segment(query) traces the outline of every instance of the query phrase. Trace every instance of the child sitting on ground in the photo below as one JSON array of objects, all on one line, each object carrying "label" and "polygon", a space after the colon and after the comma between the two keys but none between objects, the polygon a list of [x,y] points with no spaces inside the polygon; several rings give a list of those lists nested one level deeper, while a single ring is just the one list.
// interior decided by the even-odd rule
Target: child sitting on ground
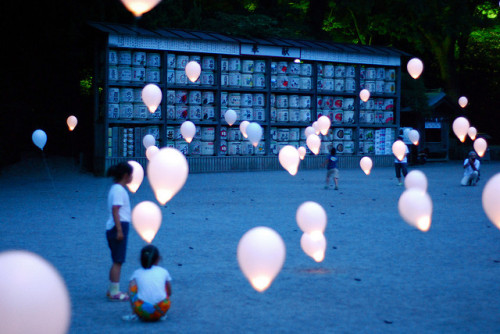
[{"label": "child sitting on ground", "polygon": [[140,259],[142,267],[136,270],[131,277],[129,287],[129,294],[132,310],[134,314],[124,316],[123,320],[134,320],[138,318],[144,321],[156,321],[160,319],[165,320],[166,314],[170,307],[170,297],[172,293],[171,286],[171,277],[168,271],[158,265],[160,258],[159,250],[154,245],[147,245],[141,251],[141,255]]}]

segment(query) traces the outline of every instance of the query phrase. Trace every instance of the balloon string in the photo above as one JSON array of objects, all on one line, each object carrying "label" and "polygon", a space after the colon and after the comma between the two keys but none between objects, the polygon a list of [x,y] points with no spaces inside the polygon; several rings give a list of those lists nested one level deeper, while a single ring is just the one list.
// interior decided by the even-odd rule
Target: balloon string
[{"label": "balloon string", "polygon": [[50,169],[46,160],[45,154],[44,153],[42,149],[42,156],[44,163],[45,166],[50,179],[54,190],[55,192],[57,191],[55,185],[54,180],[50,171]]}]

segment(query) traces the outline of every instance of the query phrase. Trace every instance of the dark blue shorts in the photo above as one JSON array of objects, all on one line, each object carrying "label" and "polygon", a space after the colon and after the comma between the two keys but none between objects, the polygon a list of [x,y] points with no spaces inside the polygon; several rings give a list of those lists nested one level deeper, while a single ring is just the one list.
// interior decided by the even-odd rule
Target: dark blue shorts
[{"label": "dark blue shorts", "polygon": [[124,237],[124,239],[119,241],[117,239],[117,230],[115,225],[112,229],[106,231],[106,236],[108,243],[108,245],[111,251],[111,255],[113,263],[117,263],[121,264],[125,262],[128,236],[129,228],[129,222],[121,222],[122,229]]}]

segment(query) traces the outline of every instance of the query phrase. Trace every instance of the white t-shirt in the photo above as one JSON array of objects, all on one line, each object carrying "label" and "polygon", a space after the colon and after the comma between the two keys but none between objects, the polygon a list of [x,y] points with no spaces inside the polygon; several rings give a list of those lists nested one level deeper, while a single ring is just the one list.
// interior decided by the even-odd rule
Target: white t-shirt
[{"label": "white t-shirt", "polygon": [[142,300],[151,304],[155,304],[163,300],[167,297],[165,285],[167,281],[172,281],[171,277],[168,271],[161,267],[153,265],[150,269],[138,268],[140,269],[135,270],[130,280],[135,279],[137,283],[138,289],[138,298]]},{"label": "white t-shirt", "polygon": [[406,146],[406,150],[404,158],[400,161],[396,158],[395,161],[395,163],[407,163],[407,156],[410,152],[408,148],[408,146]]},{"label": "white t-shirt", "polygon": [[118,184],[114,184],[111,188],[108,195],[108,206],[109,217],[106,223],[106,229],[108,230],[112,229],[115,225],[112,213],[112,206],[120,206],[119,213],[120,221],[127,222],[131,222],[131,210],[129,196],[127,191],[122,185]]},{"label": "white t-shirt", "polygon": [[[464,176],[468,176],[472,174],[474,171],[470,165],[464,169]],[[475,159],[474,166],[475,166],[477,170],[479,170],[480,164],[479,160],[477,159]],[[464,162],[464,167],[469,161],[469,159],[465,159]]]}]

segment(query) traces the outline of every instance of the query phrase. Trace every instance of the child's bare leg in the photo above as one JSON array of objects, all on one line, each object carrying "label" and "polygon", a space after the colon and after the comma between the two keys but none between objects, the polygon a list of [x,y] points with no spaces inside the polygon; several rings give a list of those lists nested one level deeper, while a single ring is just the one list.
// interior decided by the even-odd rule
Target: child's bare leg
[{"label": "child's bare leg", "polygon": [[334,178],[335,188],[336,189],[338,189],[338,178]]}]

